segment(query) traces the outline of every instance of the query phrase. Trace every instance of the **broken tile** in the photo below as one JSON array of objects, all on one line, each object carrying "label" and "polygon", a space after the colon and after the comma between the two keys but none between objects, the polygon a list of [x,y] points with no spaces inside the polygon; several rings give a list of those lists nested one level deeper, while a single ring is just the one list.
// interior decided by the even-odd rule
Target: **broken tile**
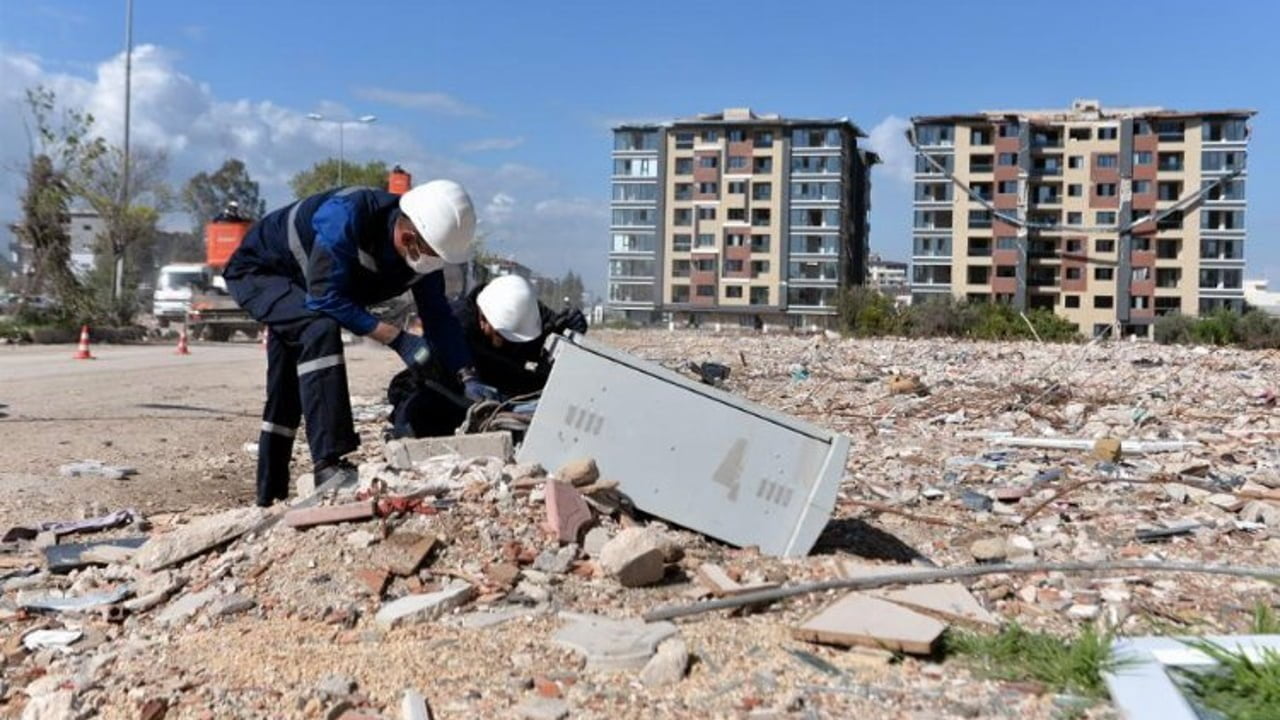
[{"label": "broken tile", "polygon": [[951,582],[907,586],[895,589],[880,589],[867,591],[868,595],[893,602],[906,607],[940,615],[950,620],[971,622],[985,625],[998,626],[1000,621],[979,604],[976,598],[962,584]]},{"label": "broken tile", "polygon": [[385,539],[379,547],[377,557],[380,564],[393,574],[401,576],[414,574],[431,553],[437,544],[437,538],[406,531],[397,531]]},{"label": "broken tile", "polygon": [[375,516],[375,503],[371,500],[338,505],[310,507],[291,510],[285,513],[283,523],[287,526],[299,529],[320,525],[335,524],[347,522],[356,522],[370,519]]},{"label": "broken tile", "polygon": [[457,583],[433,593],[411,595],[383,604],[375,616],[375,622],[381,629],[388,630],[406,622],[419,622],[432,620],[468,602],[474,594],[472,586],[466,583]]},{"label": "broken tile", "polygon": [[888,601],[855,592],[847,595],[814,615],[793,630],[793,635],[799,639],[842,646],[863,645],[918,654],[929,654],[946,627],[943,623],[925,615],[912,611]]},{"label": "broken tile", "polygon": [[359,582],[375,597],[380,597],[385,589],[390,579],[390,572],[383,568],[365,568],[352,572],[355,579]]},{"label": "broken tile", "polygon": [[576,542],[581,529],[592,521],[592,513],[586,502],[578,491],[566,483],[557,481],[549,481],[545,484],[546,500],[547,528],[554,533],[559,541],[563,543]]},{"label": "broken tile", "polygon": [[677,633],[677,627],[669,622],[646,623],[638,619],[618,620],[592,615],[567,612],[561,612],[559,617],[568,623],[555,632],[552,639],[555,643],[581,653],[586,657],[586,670],[591,671],[610,671],[642,668],[654,653],[659,643]]}]

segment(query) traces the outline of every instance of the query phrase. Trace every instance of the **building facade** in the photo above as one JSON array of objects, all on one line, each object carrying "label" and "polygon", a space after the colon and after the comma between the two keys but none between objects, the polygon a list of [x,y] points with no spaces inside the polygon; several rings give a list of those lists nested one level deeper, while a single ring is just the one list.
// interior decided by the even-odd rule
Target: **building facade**
[{"label": "building facade", "polygon": [[883,259],[878,255],[874,253],[869,255],[867,285],[882,291],[889,291],[909,287],[908,274],[909,267],[908,263]]},{"label": "building facade", "polygon": [[966,300],[1008,302],[1020,309],[1047,308],[1075,323],[1082,333],[1094,334],[1115,326],[1126,335],[1148,336],[1155,317],[1171,313],[1195,315],[1222,308],[1243,308],[1244,226],[1248,110],[1181,112],[1156,108],[1104,108],[1095,100],[1076,100],[1070,109],[993,111],[971,114],[912,118],[916,152],[914,200],[912,289],[914,302],[944,293]]},{"label": "building facade", "polygon": [[611,236],[608,303],[611,311],[642,322],[666,320],[683,324],[784,325],[794,327],[823,326],[834,316],[839,287],[866,282],[870,170],[877,156],[857,146],[861,131],[848,120],[799,119],[755,114],[745,108],[660,124],[624,125],[614,128]]}]

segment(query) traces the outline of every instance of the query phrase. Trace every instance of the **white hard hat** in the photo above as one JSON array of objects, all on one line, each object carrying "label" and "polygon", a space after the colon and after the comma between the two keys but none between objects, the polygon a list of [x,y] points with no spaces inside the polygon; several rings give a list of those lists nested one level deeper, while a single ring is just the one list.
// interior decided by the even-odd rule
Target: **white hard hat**
[{"label": "white hard hat", "polygon": [[452,180],[434,180],[413,188],[400,197],[400,209],[407,216],[421,236],[437,255],[446,262],[455,264],[465,262],[471,258],[475,242],[476,215],[471,199],[462,186]]},{"label": "white hard hat", "polygon": [[540,336],[542,331],[541,315],[538,301],[531,285],[522,277],[515,275],[505,275],[492,280],[477,296],[477,305],[487,321],[507,341],[519,343],[528,342]]}]

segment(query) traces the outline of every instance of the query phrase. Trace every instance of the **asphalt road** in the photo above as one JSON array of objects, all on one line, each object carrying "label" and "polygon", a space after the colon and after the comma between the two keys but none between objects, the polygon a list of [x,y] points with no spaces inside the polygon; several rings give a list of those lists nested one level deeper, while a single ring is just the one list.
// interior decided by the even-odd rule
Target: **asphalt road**
[{"label": "asphalt road", "polygon": [[[172,344],[92,347],[96,360],[74,360],[75,346],[0,346],[0,529],[12,523],[75,518],[79,513],[132,507],[151,512],[246,503],[251,498],[255,460],[242,446],[256,441],[265,382],[266,356],[257,343],[202,343],[191,346],[191,355],[179,356]],[[394,354],[378,346],[358,344],[345,348],[352,395],[377,399],[400,364]],[[57,470],[62,464],[87,459],[135,467],[139,474],[124,480],[61,477]],[[308,470],[304,442],[299,440],[295,475]]]}]

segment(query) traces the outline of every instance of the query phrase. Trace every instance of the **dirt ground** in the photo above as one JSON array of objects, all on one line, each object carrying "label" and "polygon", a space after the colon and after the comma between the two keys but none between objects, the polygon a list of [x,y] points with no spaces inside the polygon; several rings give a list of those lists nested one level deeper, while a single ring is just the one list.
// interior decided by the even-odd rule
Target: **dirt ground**
[{"label": "dirt ground", "polygon": [[[94,361],[72,360],[75,346],[0,346],[0,524],[76,518],[91,503],[110,509],[132,507],[149,514],[245,504],[252,499],[255,458],[243,450],[245,443],[256,442],[265,383],[266,355],[257,343],[194,344],[189,356],[177,356],[172,345],[94,346]],[[380,397],[400,363],[394,354],[375,346],[356,344],[347,347],[347,361],[352,395]],[[61,477],[59,466],[88,458],[136,468],[137,474],[123,480]],[[305,442],[297,446],[300,472],[307,471]]]}]

